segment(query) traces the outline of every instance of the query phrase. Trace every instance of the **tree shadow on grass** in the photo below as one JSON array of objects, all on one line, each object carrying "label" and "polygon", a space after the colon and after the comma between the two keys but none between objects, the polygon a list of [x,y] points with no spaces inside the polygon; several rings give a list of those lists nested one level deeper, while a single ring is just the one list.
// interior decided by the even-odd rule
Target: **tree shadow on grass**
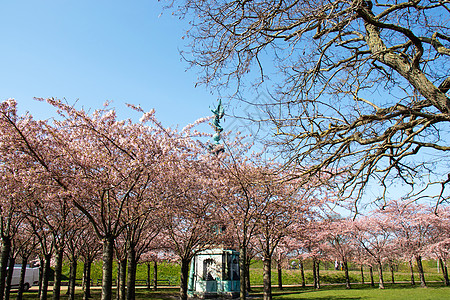
[{"label": "tree shadow on grass", "polygon": [[[289,289],[277,290],[272,292],[272,296],[275,298],[282,297],[283,300],[295,300],[316,299],[323,300],[327,299],[334,300],[339,300],[364,299],[360,297],[340,296],[320,295],[318,294],[311,298],[311,293],[320,292],[324,290],[307,289],[303,289],[287,288]],[[262,292],[257,292],[259,293],[254,293],[248,298],[258,300],[263,298]],[[303,294],[305,294],[305,297],[300,296]],[[325,290],[330,290],[329,288]]]},{"label": "tree shadow on grass", "polygon": [[[324,285],[321,289],[317,290],[309,286],[305,288],[299,287],[288,287],[281,290],[274,288],[272,294],[275,299],[291,300],[320,299],[342,300],[345,299],[367,299],[367,296],[359,295],[342,295],[341,292],[346,290],[344,285]],[[399,292],[402,290],[424,289],[419,285],[412,286],[408,283],[398,283],[394,284],[389,283],[385,284],[385,291],[394,291]],[[369,284],[352,284],[352,289],[347,291],[371,291],[369,290],[377,291],[379,290],[378,285],[372,286]],[[444,288],[441,282],[430,282],[427,287],[440,288]],[[262,299],[262,290],[259,290],[253,294],[253,299]],[[329,295],[336,291],[340,295]],[[329,292],[325,295],[320,292]]]},{"label": "tree shadow on grass", "polygon": [[178,299],[179,297],[179,292],[176,290],[172,289],[170,290],[153,291],[145,290],[136,290],[136,295],[135,299],[137,300],[154,299],[159,299],[163,300],[170,299]]},{"label": "tree shadow on grass", "polygon": [[[349,300],[362,299],[364,298],[358,297],[350,297],[332,296],[324,296],[322,297],[318,296],[320,297],[315,297],[312,299],[327,300]],[[309,297],[304,297],[306,298],[298,297],[291,298],[287,297],[284,297],[283,300],[310,300],[313,298]]]},{"label": "tree shadow on grass", "polygon": [[[281,299],[286,300],[307,300],[316,299],[323,300],[327,299],[332,300],[347,300],[364,299],[361,297],[352,297],[344,296],[346,297],[340,296],[316,296],[312,298],[311,296],[303,297],[298,295],[303,293],[305,292],[291,292],[289,293],[273,293],[272,295],[273,297],[278,299],[277,297],[281,296],[285,296]],[[263,295],[254,295],[248,298],[250,299],[259,300],[259,299],[263,299]],[[292,295],[292,297],[288,296]]]}]

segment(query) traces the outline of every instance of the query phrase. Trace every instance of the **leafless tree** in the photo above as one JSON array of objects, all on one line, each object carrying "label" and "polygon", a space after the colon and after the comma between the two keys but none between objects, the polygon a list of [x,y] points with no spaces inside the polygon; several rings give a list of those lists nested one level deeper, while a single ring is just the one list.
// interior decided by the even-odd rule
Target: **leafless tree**
[{"label": "leafless tree", "polygon": [[183,53],[185,59],[201,70],[200,82],[215,88],[237,84],[238,88],[247,79],[265,88],[275,86],[270,90],[271,100],[265,107],[267,118],[274,130],[275,144],[279,145],[288,165],[296,165],[302,170],[301,175],[312,174],[325,170],[332,170],[336,173],[345,171],[344,184],[340,187],[358,200],[365,189],[374,178],[384,188],[383,199],[390,184],[399,180],[411,187],[409,196],[424,196],[417,188],[420,179],[424,189],[434,183],[442,187],[435,195],[437,205],[448,199],[443,192],[447,182],[449,145],[448,140],[448,122],[450,118],[450,100],[447,94],[450,87],[450,29],[450,1],[444,0],[379,1],[353,0],[269,0],[209,1],[189,0],[179,3],[178,9],[183,16],[190,19],[192,27],[187,33],[190,50]]}]

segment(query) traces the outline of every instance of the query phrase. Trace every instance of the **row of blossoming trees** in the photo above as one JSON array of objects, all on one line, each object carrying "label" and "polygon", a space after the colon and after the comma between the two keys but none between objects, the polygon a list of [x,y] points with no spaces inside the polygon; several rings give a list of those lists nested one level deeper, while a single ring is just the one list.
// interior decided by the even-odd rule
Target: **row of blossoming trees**
[{"label": "row of blossoming trees", "polygon": [[[256,254],[264,260],[264,298],[271,299],[271,266],[274,255],[298,253],[312,257],[317,279],[319,260],[341,260],[346,267],[349,261],[379,267],[388,260],[415,258],[420,267],[421,255],[432,253],[440,259],[444,270],[447,262],[448,213],[444,210],[430,213],[413,205],[387,206],[384,211],[367,218],[360,218],[355,221],[326,218],[326,208],[333,200],[333,194],[326,189],[326,176],[305,183],[289,177],[292,173],[275,172],[276,166],[249,152],[238,139],[228,143],[225,154],[211,155],[200,141],[204,135],[196,131],[193,124],[179,131],[163,127],[156,119],[153,112],[146,113],[138,107],[130,107],[143,115],[139,122],[118,120],[114,110],[106,108],[90,114],[49,98],[48,103],[58,111],[52,120],[34,120],[31,115],[18,116],[14,100],[3,101],[0,106],[0,140],[2,184],[0,188],[0,226],[2,242],[0,265],[0,299],[9,299],[10,278],[7,274],[7,264],[13,265],[15,258],[21,258],[24,266],[29,258],[40,257],[43,272],[40,287],[40,299],[46,299],[51,260],[54,270],[53,299],[60,299],[62,263],[66,256],[71,263],[69,294],[74,299],[77,261],[84,261],[85,298],[89,298],[90,266],[99,256],[103,262],[102,300],[112,300],[113,260],[119,262],[117,299],[135,299],[136,265],[156,251],[164,251],[177,259],[181,265],[180,298],[186,300],[189,263],[196,251],[219,245],[240,249],[241,298],[245,299],[249,283],[249,260]],[[422,271],[421,280],[425,284]]]},{"label": "row of blossoming trees", "polygon": [[404,201],[392,201],[380,209],[372,211],[366,216],[360,216],[354,219],[323,218],[310,223],[311,228],[306,232],[295,238],[287,237],[282,249],[286,256],[293,255],[301,260],[307,257],[313,260],[314,286],[319,288],[318,264],[321,261],[339,262],[345,274],[346,287],[350,289],[349,262],[354,266],[359,266],[361,271],[361,278],[360,282],[364,283],[364,266],[369,268],[371,283],[374,286],[373,271],[377,269],[379,278],[379,288],[384,288],[384,281],[383,266],[388,266],[391,273],[391,282],[395,282],[394,271],[401,262],[408,262],[411,275],[411,285],[415,284],[413,265],[417,268],[421,286],[426,287],[425,273],[422,264],[423,257],[430,259],[437,260],[440,266],[445,286],[450,285],[447,267],[450,251],[450,211],[448,207],[436,207]]},{"label": "row of blossoming trees", "polygon": [[[305,222],[309,218],[308,207],[315,204],[313,189],[301,191],[293,184],[283,184],[271,165],[265,163],[258,157],[241,153],[245,148],[228,145],[235,155],[212,155],[198,139],[203,135],[196,131],[193,124],[180,131],[164,128],[156,119],[153,112],[144,112],[138,107],[130,107],[143,115],[139,122],[118,120],[114,110],[106,108],[90,114],[67,105],[56,99],[47,99],[48,103],[58,111],[52,120],[34,120],[30,114],[18,116],[15,100],[3,101],[0,106],[1,196],[1,224],[2,248],[0,279],[0,298],[9,298],[7,263],[14,264],[14,257],[30,258],[38,248],[43,269],[40,298],[46,300],[51,260],[54,261],[55,280],[53,286],[53,299],[60,299],[62,262],[66,254],[72,264],[71,298],[73,299],[76,264],[83,257],[86,276],[90,266],[99,251],[103,262],[102,299],[112,299],[113,261],[119,262],[119,286],[117,294],[120,299],[134,299],[136,265],[150,250],[162,249],[175,255],[181,264],[180,298],[186,299],[189,263],[195,252],[216,245],[231,246],[241,249],[244,258],[252,240],[257,236],[266,261],[266,277],[270,278],[270,258],[277,244],[293,223]],[[245,268],[241,267],[242,278],[245,278]],[[85,297],[89,296],[89,285]]]}]

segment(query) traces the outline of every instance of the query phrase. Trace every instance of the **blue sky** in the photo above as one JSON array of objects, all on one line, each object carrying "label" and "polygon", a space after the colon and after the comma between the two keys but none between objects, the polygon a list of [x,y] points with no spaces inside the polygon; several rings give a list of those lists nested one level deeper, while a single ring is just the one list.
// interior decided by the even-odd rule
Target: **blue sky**
[{"label": "blue sky", "polygon": [[[173,127],[178,124],[181,128],[201,117],[211,115],[209,108],[215,105],[218,96],[207,91],[204,86],[195,87],[197,77],[196,70],[186,70],[188,64],[182,60],[179,51],[188,43],[182,38],[188,28],[186,22],[174,16],[168,11],[163,12],[162,4],[155,0],[118,1],[114,0],[46,0],[10,1],[2,0],[0,6],[0,101],[12,98],[17,99],[20,112],[30,111],[36,118],[45,119],[55,115],[53,110],[47,104],[35,101],[33,97],[49,97],[64,98],[70,103],[77,101],[77,108],[101,108],[105,100],[113,101],[113,106],[117,108],[120,118],[133,118],[137,120],[139,116],[126,107],[124,103],[140,104],[146,111],[155,108],[157,117],[164,125]],[[226,131],[244,126],[250,132],[252,127],[238,120],[227,118],[223,124]],[[248,108],[237,106],[244,115]],[[250,95],[257,98],[262,95]]]},{"label": "blue sky", "polygon": [[211,114],[209,107],[215,105],[218,96],[210,93],[202,86],[195,88],[197,75],[195,70],[186,70],[188,64],[182,60],[179,51],[187,43],[181,38],[187,29],[186,23],[162,9],[162,5],[155,0],[141,1],[106,1],[102,0],[54,1],[0,1],[0,101],[12,98],[17,99],[20,112],[29,111],[37,118],[47,118],[54,115],[48,105],[34,101],[33,97],[48,97],[65,98],[70,104],[78,100],[77,108],[100,108],[106,100],[110,100],[120,113],[121,118],[134,117],[133,113],[123,103],[140,104],[146,111],[155,108],[158,119],[166,126],[185,125],[197,119]]}]

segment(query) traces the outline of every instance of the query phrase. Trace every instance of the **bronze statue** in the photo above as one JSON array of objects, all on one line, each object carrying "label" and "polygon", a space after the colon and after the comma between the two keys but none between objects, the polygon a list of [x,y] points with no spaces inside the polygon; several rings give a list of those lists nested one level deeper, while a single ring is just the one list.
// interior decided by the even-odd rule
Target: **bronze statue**
[{"label": "bronze statue", "polygon": [[220,124],[220,119],[223,118],[224,114],[224,109],[220,99],[219,98],[219,103],[216,109],[215,110],[211,110],[214,114],[214,119],[212,123],[213,126],[216,133],[212,136],[213,144],[214,145],[210,145],[210,151],[216,155],[220,153],[224,152],[224,146],[220,144],[221,134],[223,130],[222,126]]}]

